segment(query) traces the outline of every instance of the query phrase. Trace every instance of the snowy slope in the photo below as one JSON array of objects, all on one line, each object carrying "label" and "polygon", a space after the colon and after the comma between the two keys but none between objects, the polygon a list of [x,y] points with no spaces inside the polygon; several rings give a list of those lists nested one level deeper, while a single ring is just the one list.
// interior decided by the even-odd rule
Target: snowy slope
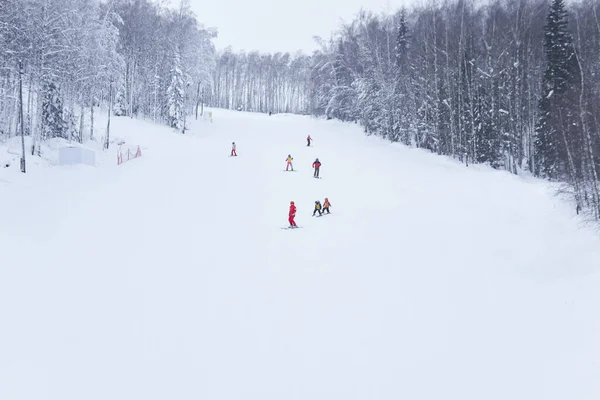
[{"label": "snowy slope", "polygon": [[[529,181],[483,167],[465,167],[445,158],[364,136],[357,126],[287,115],[262,115],[214,110],[215,123],[195,122],[185,136],[146,122],[117,117],[112,124],[115,134],[144,147],[143,157],[117,167],[107,153],[98,167],[34,167],[28,175],[0,168],[0,322],[0,400],[251,399],[337,399],[584,400],[600,398],[600,238],[584,227],[541,181]],[[311,218],[314,200],[331,199],[333,215]],[[290,199],[297,203],[299,230],[285,230]],[[313,179],[310,166],[315,156],[322,160],[321,180]],[[284,172],[287,153],[293,155],[297,172]],[[232,140],[237,142],[239,157],[228,157]],[[316,140],[310,149],[304,145],[308,133]]]}]

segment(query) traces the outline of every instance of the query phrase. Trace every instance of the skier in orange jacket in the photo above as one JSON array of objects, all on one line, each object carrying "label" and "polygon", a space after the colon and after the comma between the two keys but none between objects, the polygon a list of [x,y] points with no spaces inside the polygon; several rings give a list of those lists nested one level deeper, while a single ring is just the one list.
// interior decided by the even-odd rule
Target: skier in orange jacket
[{"label": "skier in orange jacket", "polygon": [[323,213],[327,212],[327,214],[330,214],[330,210],[329,209],[331,205],[331,204],[328,199],[329,198],[325,198],[324,200],[323,207]]}]

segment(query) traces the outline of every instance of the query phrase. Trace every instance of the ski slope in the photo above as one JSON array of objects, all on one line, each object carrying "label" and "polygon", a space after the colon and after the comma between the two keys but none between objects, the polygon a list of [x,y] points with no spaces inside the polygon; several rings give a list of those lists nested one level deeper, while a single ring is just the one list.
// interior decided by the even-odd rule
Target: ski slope
[{"label": "ski slope", "polygon": [[[118,117],[112,121],[113,135],[142,146],[144,156],[117,167],[113,150],[102,156],[98,167],[53,167],[31,159],[28,175],[19,174],[16,167],[0,170],[0,400],[162,400],[166,399],[257,400],[409,399],[414,400],[590,400],[600,398],[600,240],[544,183],[477,166],[467,168],[451,160],[363,135],[358,126],[288,115],[264,115],[214,110],[214,124],[195,120],[186,136],[147,122]],[[332,202],[332,215],[311,218],[314,201],[327,198]],[[302,229],[284,230],[290,200],[298,206],[296,221]],[[316,156],[322,161],[321,180],[312,178],[311,164]],[[287,154],[293,155],[296,172],[284,172]],[[228,157],[232,140],[237,144],[238,157]],[[314,147],[306,148],[306,135],[314,138]]]}]

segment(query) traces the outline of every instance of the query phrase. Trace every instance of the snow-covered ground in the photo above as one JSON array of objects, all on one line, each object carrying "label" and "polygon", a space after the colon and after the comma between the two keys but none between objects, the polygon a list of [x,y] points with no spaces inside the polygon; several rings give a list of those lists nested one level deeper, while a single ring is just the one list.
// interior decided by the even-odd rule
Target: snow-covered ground
[{"label": "snow-covered ground", "polygon": [[[98,156],[98,167],[62,167],[31,159],[28,174],[19,174],[17,163],[0,171],[0,400],[14,400],[313,399],[597,400],[600,395],[600,238],[542,183],[477,166],[467,168],[449,159],[364,136],[358,126],[287,115],[262,115],[214,110],[215,123],[195,122],[184,137],[162,126],[121,117],[112,121],[114,135],[143,148],[143,157],[117,167],[114,149]],[[314,201],[330,198],[333,215],[311,218]],[[290,200],[297,204],[299,230],[284,230]],[[316,156],[322,161],[321,180],[312,179],[311,163]],[[293,155],[296,172],[284,172],[286,155]],[[239,157],[228,157],[232,140],[237,142]],[[307,133],[314,137],[314,147],[305,147]]]}]

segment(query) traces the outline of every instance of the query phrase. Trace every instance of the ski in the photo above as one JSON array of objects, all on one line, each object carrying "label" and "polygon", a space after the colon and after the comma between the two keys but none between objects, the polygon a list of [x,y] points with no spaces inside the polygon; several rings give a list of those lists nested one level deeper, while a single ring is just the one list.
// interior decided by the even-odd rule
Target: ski
[{"label": "ski", "polygon": [[296,227],[281,227],[281,229],[286,230],[290,230],[302,228],[303,227],[298,226]]}]

